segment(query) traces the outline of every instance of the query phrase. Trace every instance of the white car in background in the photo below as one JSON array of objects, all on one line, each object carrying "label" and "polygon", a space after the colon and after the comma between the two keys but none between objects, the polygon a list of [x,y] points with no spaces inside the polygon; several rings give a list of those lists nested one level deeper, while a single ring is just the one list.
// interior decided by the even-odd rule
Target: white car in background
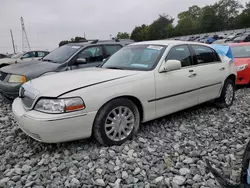
[{"label": "white car in background", "polygon": [[22,53],[18,53],[13,55],[9,58],[4,58],[0,59],[0,68],[11,64],[23,62],[30,61],[35,59],[39,59],[42,58],[48,54],[50,53],[47,51],[30,51],[28,52]]},{"label": "white car in background", "polygon": [[102,144],[107,145],[120,145],[133,136],[137,131],[141,122],[145,122],[215,99],[216,104],[221,107],[228,107],[232,105],[234,98],[235,90],[236,70],[234,64],[230,61],[222,61],[216,51],[209,46],[204,44],[190,42],[161,40],[163,41],[151,41],[131,44],[121,49],[112,56],[100,67],[76,70],[46,76],[32,80],[23,85],[20,90],[19,97],[12,103],[12,109],[15,117],[21,129],[28,135],[37,140],[42,142],[53,143],[86,138],[92,135]]}]

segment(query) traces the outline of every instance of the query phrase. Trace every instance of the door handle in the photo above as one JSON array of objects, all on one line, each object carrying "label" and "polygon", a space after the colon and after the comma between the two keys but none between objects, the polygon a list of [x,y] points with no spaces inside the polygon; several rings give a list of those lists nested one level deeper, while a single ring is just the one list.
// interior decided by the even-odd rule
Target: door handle
[{"label": "door handle", "polygon": [[188,76],[191,78],[197,76],[197,74],[195,73],[191,74]]},{"label": "door handle", "polygon": [[223,71],[225,70],[225,67],[223,67],[218,70]]}]

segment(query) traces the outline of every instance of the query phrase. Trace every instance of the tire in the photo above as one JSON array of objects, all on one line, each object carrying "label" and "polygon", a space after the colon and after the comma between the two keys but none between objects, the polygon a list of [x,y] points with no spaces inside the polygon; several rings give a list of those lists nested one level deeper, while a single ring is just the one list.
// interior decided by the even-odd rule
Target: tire
[{"label": "tire", "polygon": [[227,108],[231,106],[232,106],[234,100],[235,94],[235,84],[231,79],[227,79],[224,84],[221,94],[221,96],[217,99],[215,101],[216,106],[220,108]]},{"label": "tire", "polygon": [[[139,128],[140,120],[140,115],[138,109],[134,103],[130,100],[126,98],[117,98],[119,99],[114,99],[103,106],[98,112],[94,121],[93,128],[93,134],[95,139],[101,144],[107,146],[117,145],[121,145],[129,139],[131,139],[133,135],[135,135]],[[113,137],[112,135],[113,132]]]}]

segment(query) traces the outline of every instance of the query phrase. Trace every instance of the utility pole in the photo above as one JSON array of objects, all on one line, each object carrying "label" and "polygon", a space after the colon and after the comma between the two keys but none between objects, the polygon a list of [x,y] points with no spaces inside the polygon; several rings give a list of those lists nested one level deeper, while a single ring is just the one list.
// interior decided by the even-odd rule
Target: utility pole
[{"label": "utility pole", "polygon": [[22,35],[22,49],[23,51],[28,50],[30,50],[30,46],[28,38],[25,27],[23,17],[21,17],[21,21]]},{"label": "utility pole", "polygon": [[11,28],[10,30],[11,36],[13,48],[14,54],[16,53],[14,41],[13,36]]}]

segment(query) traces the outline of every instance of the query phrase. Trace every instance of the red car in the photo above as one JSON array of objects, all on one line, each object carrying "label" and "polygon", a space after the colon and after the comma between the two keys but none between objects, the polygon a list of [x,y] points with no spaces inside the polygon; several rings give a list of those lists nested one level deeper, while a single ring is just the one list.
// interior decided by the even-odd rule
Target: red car
[{"label": "red car", "polygon": [[239,85],[245,85],[250,84],[250,42],[245,42],[247,43],[236,43],[230,44],[228,45],[232,48],[232,52],[234,57],[234,62],[236,66],[237,70],[237,79],[236,84]]}]

